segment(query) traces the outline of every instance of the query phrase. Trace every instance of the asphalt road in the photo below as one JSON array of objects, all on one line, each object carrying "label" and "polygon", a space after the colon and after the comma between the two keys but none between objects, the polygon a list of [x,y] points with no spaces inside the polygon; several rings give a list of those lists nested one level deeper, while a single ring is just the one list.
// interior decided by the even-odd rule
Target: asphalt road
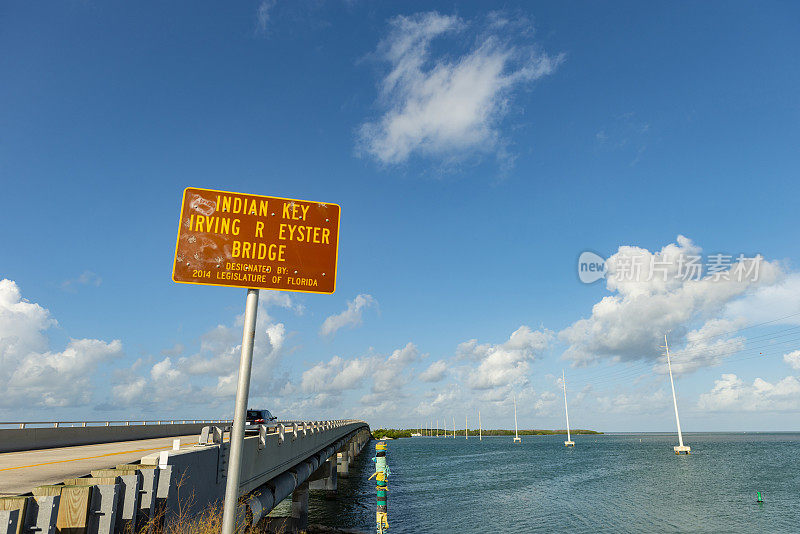
[{"label": "asphalt road", "polygon": [[191,446],[197,443],[198,434],[193,435],[78,446],[5,453],[0,453],[0,495],[16,495],[29,492],[36,486],[61,483],[65,479],[88,475],[93,469],[112,468],[119,464],[128,463],[140,460],[143,456],[159,451],[172,449],[174,439],[180,439],[182,447]]}]

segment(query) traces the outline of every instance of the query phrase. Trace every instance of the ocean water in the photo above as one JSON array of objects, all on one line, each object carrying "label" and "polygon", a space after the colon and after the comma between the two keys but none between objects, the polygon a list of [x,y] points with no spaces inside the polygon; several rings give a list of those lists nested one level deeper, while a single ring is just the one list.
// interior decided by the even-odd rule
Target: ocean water
[{"label": "ocean water", "polygon": [[[522,445],[513,445],[511,437],[461,438],[412,438],[388,441],[387,459],[391,469],[388,501],[390,532],[415,534],[450,532],[466,533],[589,532],[689,532],[693,533],[776,532],[800,533],[800,433],[685,433],[685,442],[692,447],[692,455],[675,456],[671,448],[678,443],[675,434],[616,434],[572,436],[577,445],[573,450],[563,446],[564,436],[524,436]],[[339,496],[328,501],[318,492],[311,492],[310,522],[374,532],[375,485],[366,479],[372,472],[375,441],[359,457],[349,479],[339,479]],[[763,504],[756,503],[756,491],[762,491]]]}]

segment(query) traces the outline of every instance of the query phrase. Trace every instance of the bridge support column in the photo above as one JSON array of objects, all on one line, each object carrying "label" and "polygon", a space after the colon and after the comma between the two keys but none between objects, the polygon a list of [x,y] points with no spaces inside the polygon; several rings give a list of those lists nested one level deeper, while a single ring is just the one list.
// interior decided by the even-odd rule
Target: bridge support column
[{"label": "bridge support column", "polygon": [[299,533],[305,533],[308,526],[309,482],[304,482],[295,489],[292,494],[291,514],[293,526]]},{"label": "bridge support column", "polygon": [[337,453],[337,476],[344,478],[349,478],[349,447],[341,452]]},{"label": "bridge support column", "polygon": [[337,489],[337,460],[336,456],[332,456],[309,478],[309,488],[312,490],[323,490],[329,493],[334,493]]},{"label": "bridge support column", "polygon": [[357,442],[353,439],[348,445],[348,455],[349,465],[351,468],[354,464],[356,455],[358,454]]}]

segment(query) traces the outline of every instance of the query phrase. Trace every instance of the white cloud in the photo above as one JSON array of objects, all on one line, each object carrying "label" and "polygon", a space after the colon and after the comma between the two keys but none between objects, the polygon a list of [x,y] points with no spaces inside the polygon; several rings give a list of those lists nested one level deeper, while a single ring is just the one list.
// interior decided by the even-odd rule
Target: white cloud
[{"label": "white cloud", "polygon": [[155,364],[151,369],[150,374],[153,380],[157,381],[162,380],[166,380],[168,381],[177,379],[181,377],[181,372],[172,367],[171,359],[168,357],[163,360]]},{"label": "white cloud", "polygon": [[[217,397],[228,397],[235,394],[239,360],[241,356],[241,343],[244,315],[236,316],[232,325],[219,325],[202,335],[199,353],[178,360],[178,369],[190,375],[196,375],[214,378],[217,383],[211,388],[206,388],[207,393]],[[265,307],[260,305],[256,323],[256,339],[253,350],[251,385],[253,395],[269,390],[275,378],[274,371],[281,357],[286,335],[284,323],[274,323]]]},{"label": "white cloud", "polygon": [[431,364],[428,368],[419,375],[420,381],[432,383],[441,381],[444,377],[447,371],[447,363],[443,360],[437,360]]},{"label": "white cloud", "polygon": [[301,379],[301,389],[307,393],[339,393],[343,391],[358,388],[370,369],[370,358],[357,358],[346,360],[338,356],[334,356],[327,362],[320,362],[304,372]]},{"label": "white cloud", "polygon": [[[688,332],[685,337],[686,345],[682,349],[671,352],[671,361],[673,373],[677,374],[688,373],[703,367],[718,365],[722,362],[724,358],[739,351],[743,350],[746,341],[744,337],[730,337],[725,334],[743,326],[743,321],[734,321],[723,319],[710,319],[701,328]],[[666,357],[661,357],[655,371],[663,374],[668,372],[667,367]]]},{"label": "white cloud", "polygon": [[784,362],[796,370],[800,370],[800,350],[796,350],[786,354],[783,356]]},{"label": "white cloud", "polygon": [[171,358],[167,357],[152,365],[147,376],[136,375],[132,369],[120,371],[116,385],[112,389],[112,401],[102,407],[113,407],[119,408],[131,406],[148,407],[158,406],[159,410],[163,415],[165,408],[173,409],[186,399],[196,395],[201,398],[207,398],[206,394],[198,388],[193,388],[188,375],[175,367]]},{"label": "white cloud", "polygon": [[593,389],[592,385],[586,384],[578,393],[575,397],[573,404],[577,406],[582,404],[585,399],[592,393]]},{"label": "white cloud", "polygon": [[511,334],[510,339],[499,345],[485,344],[480,344],[474,339],[459,345],[458,350],[459,357],[479,362],[478,366],[469,370],[467,374],[467,382],[471,388],[482,390],[507,387],[516,384],[526,384],[531,363],[536,355],[546,348],[552,335],[550,331],[534,331],[526,326],[521,326]]},{"label": "white cloud", "polygon": [[137,377],[130,381],[115,385],[112,389],[113,398],[120,404],[126,406],[140,404],[144,400],[149,400],[149,395],[152,394],[152,390],[148,388],[148,381],[143,377]]},{"label": "white cloud", "polygon": [[554,392],[547,391],[538,395],[538,397],[533,404],[534,411],[538,414],[549,414],[553,412],[555,407],[557,404],[557,397]]},{"label": "white cloud", "polygon": [[7,372],[31,351],[44,352],[48,346],[48,341],[44,332],[51,327],[57,325],[57,321],[51,317],[48,310],[35,303],[29,302],[21,297],[21,292],[14,281],[3,279],[0,283],[0,354],[2,358],[0,368],[0,373]]},{"label": "white cloud", "polygon": [[348,302],[345,310],[337,314],[332,315],[326,318],[321,327],[320,334],[324,336],[331,336],[343,327],[354,327],[361,324],[363,311],[368,308],[377,305],[377,301],[370,295],[366,294],[360,294],[353,300]]},{"label": "white cloud", "polygon": [[592,405],[596,411],[602,413],[616,413],[629,415],[640,414],[653,414],[663,412],[671,402],[671,395],[668,397],[663,388],[651,383],[645,386],[626,391],[618,391],[612,394],[604,395],[598,394]]},{"label": "white cloud", "polygon": [[[62,352],[31,353],[21,361],[9,380],[8,388],[12,402],[20,403],[22,398],[37,399],[34,404],[57,407],[84,405],[90,403],[95,379],[94,374],[101,364],[123,356],[120,340],[115,340],[110,343],[94,339],[72,339]],[[20,398],[14,399],[16,391]]]},{"label": "white cloud", "polygon": [[[132,405],[153,407],[158,404],[159,411],[178,408],[188,396],[196,396],[208,406],[213,405],[228,409],[226,402],[236,393],[244,315],[236,316],[231,324],[219,324],[200,336],[200,348],[196,353],[175,359],[185,349],[182,343],[160,353],[166,357],[150,366],[144,377],[137,372],[142,363],[137,362],[129,369],[118,372],[112,392],[112,399],[100,407],[107,408],[118,408]],[[267,306],[274,305],[294,310],[299,313],[302,309],[289,298],[272,298],[260,299],[256,325],[256,336],[253,352],[250,397],[254,398],[271,393],[281,386],[275,372],[284,351],[286,332],[284,324],[275,322],[268,312]]]},{"label": "white cloud", "polygon": [[292,297],[290,293],[279,291],[262,291],[259,296],[259,304],[264,310],[274,306],[280,307],[294,311],[297,315],[301,315],[305,312],[305,307],[294,299]]},{"label": "white cloud", "polygon": [[[455,407],[464,407],[461,401],[460,403],[462,392],[459,386],[454,384],[440,392],[435,393],[432,399],[420,402],[414,410],[414,413],[423,416],[429,416],[447,413],[452,413]],[[444,419],[440,422],[444,424]]]},{"label": "white cloud", "polygon": [[276,4],[276,0],[262,0],[259,4],[256,15],[257,15],[257,28],[260,33],[266,32],[271,16],[271,11]]},{"label": "white cloud", "polygon": [[57,352],[50,350],[46,332],[58,323],[50,316],[49,311],[41,306],[23,299],[18,286],[14,281],[3,279],[0,283],[0,389],[4,392],[0,399],[0,406],[11,408],[36,406],[59,407],[86,405],[91,401],[96,373],[101,365],[122,356],[122,343],[118,340],[107,342],[95,339],[71,339],[63,351]]},{"label": "white cloud", "polygon": [[757,377],[751,385],[747,384],[734,374],[722,374],[720,380],[715,380],[714,387],[710,392],[700,395],[698,402],[698,407],[703,410],[716,411],[752,412],[777,411],[794,411],[800,408],[800,380],[793,376],[788,376],[773,384]]},{"label": "white cloud", "polygon": [[[773,284],[766,284],[759,287],[746,299],[735,301],[728,306],[727,315],[746,318],[748,323],[760,323],[769,321],[775,324],[787,324],[800,325],[800,273],[791,273]],[[781,319],[775,321],[776,317]]]},{"label": "white cloud", "polygon": [[[577,321],[559,333],[559,338],[569,345],[563,357],[573,361],[575,365],[586,365],[604,358],[626,361],[639,360],[655,360],[661,357],[665,332],[669,332],[670,344],[678,346],[687,340],[690,344],[685,354],[684,368],[688,370],[710,363],[717,363],[722,354],[735,348],[741,340],[726,340],[704,348],[712,349],[712,356],[705,355],[697,343],[711,331],[719,332],[721,324],[727,327],[734,325],[718,322],[736,299],[745,298],[759,288],[777,284],[786,276],[778,263],[763,261],[760,266],[758,279],[754,281],[747,277],[716,280],[706,277],[699,279],[677,276],[680,263],[677,258],[700,255],[701,250],[691,240],[679,235],[676,243],[667,245],[656,253],[634,246],[620,246],[618,252],[607,260],[608,271],[607,288],[614,293],[593,306],[591,317]],[[667,262],[663,273],[657,272],[648,280],[647,273],[651,262]],[[693,324],[701,324],[693,341],[686,336]],[[641,266],[641,276],[629,276],[633,265]],[[687,361],[690,354],[695,363]]]},{"label": "white cloud", "polygon": [[185,351],[185,346],[181,343],[176,343],[172,347],[168,349],[164,349],[161,351],[161,355],[166,356],[177,356],[181,354]]},{"label": "white cloud", "polygon": [[77,277],[77,278],[66,280],[61,284],[62,290],[72,293],[77,292],[77,286],[92,286],[99,287],[102,282],[102,278],[92,271],[87,270]]},{"label": "white cloud", "polygon": [[410,373],[405,372],[408,366],[417,360],[419,353],[418,349],[414,344],[409,342],[407,345],[400,349],[395,350],[385,361],[379,361],[375,362],[373,376],[374,379],[372,389],[373,393],[387,393],[391,392],[396,396],[400,395],[402,387],[410,381]]},{"label": "white cloud", "polygon": [[384,416],[394,413],[399,407],[399,399],[404,398],[403,387],[411,380],[411,373],[407,371],[408,367],[419,359],[419,351],[413,343],[407,343],[404,347],[394,350],[387,358],[377,355],[348,359],[335,356],[327,362],[319,362],[302,374],[300,388],[304,393],[312,395],[312,399],[324,395],[328,398],[335,398],[337,405],[341,400],[341,395],[345,392],[362,388],[368,376],[372,377],[371,393],[361,396],[359,411],[361,418],[373,414]]},{"label": "white cloud", "polygon": [[380,102],[385,111],[379,119],[362,125],[359,132],[359,149],[386,164],[403,163],[414,153],[450,157],[492,151],[502,154],[503,141],[497,127],[511,105],[514,91],[552,72],[562,59],[536,51],[528,44],[520,46],[512,44],[512,37],[523,35],[512,35],[513,26],[501,23],[500,17],[491,17],[484,29],[476,28],[476,43],[473,49],[457,57],[444,54],[435,56],[430,52],[433,41],[446,36],[454,36],[469,29],[471,25],[458,17],[429,12],[391,19],[389,33],[378,45],[376,56],[389,64],[390,69],[381,83]]}]

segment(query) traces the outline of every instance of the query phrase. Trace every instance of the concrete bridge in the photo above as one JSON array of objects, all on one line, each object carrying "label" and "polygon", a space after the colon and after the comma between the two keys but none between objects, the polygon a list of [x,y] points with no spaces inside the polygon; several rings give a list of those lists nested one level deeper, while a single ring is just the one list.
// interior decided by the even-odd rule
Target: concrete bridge
[{"label": "concrete bridge", "polygon": [[[157,524],[168,528],[171,523],[193,517],[224,499],[227,471],[229,421],[112,421],[106,422],[0,422],[0,433],[0,534],[53,534],[57,532],[110,534]],[[369,426],[363,421],[351,420],[327,421],[281,421],[271,430],[262,425],[244,440],[239,491],[240,501],[237,525],[255,524],[286,497],[292,496],[292,525],[301,531],[307,523],[309,488],[335,492],[338,477],[347,477],[354,458],[370,440]]]}]

